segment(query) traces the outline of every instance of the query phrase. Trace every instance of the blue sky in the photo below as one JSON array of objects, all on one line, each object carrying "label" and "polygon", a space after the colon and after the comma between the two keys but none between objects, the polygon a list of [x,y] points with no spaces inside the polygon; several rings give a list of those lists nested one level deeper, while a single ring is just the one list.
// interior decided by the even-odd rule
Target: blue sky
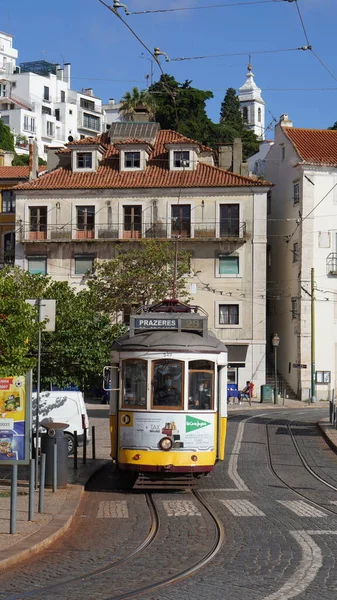
[{"label": "blue sky", "polygon": [[[157,46],[171,57],[175,57],[243,52],[244,56],[166,63],[163,59],[162,68],[180,81],[191,79],[196,87],[213,91],[215,97],[208,102],[207,110],[210,117],[217,122],[221,102],[228,87],[238,88],[244,83],[249,52],[300,47],[306,43],[295,2],[282,1],[239,6],[243,0],[125,0],[131,11],[178,7],[192,7],[232,2],[236,6],[230,7],[124,17],[151,49]],[[95,94],[107,101],[109,97],[119,98],[134,85],[145,87],[145,75],[150,73],[150,62],[141,57],[143,49],[118,19],[96,0],[58,0],[57,4],[42,0],[32,0],[28,3],[21,0],[11,3],[6,0],[0,0],[0,29],[15,35],[14,45],[19,51],[19,61],[44,59],[57,62],[72,62],[72,88],[93,87]],[[322,67],[311,52],[299,51],[252,55],[252,61],[256,82],[263,90],[263,97],[266,103],[267,125],[272,119],[271,113],[277,118],[285,111],[298,127],[326,128],[337,121],[337,83]],[[334,42],[337,17],[337,0],[299,0],[310,43],[337,78],[337,46]],[[336,88],[331,91],[292,90],[287,88]],[[160,76],[155,67],[155,79]]]}]

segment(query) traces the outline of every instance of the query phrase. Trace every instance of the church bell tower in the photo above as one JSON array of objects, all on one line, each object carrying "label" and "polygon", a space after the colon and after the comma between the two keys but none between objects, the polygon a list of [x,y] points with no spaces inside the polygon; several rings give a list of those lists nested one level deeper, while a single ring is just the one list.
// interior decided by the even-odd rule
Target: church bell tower
[{"label": "church bell tower", "polygon": [[251,65],[249,62],[248,67],[247,79],[243,86],[239,88],[239,97],[240,107],[244,121],[248,129],[253,130],[260,140],[264,140],[265,136],[265,104],[261,95],[261,90],[255,83]]}]

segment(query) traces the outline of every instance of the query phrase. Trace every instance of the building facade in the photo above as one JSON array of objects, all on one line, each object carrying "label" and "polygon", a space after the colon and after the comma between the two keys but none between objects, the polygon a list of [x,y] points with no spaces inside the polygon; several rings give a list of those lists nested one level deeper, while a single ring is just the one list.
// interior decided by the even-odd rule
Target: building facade
[{"label": "building facade", "polygon": [[[274,183],[268,204],[268,253],[267,286],[269,298],[268,335],[269,341],[274,331],[279,334],[278,362],[279,370],[299,397],[304,400],[311,396],[312,375],[315,382],[317,399],[330,397],[333,389],[337,387],[337,189],[337,131],[302,129],[294,128],[287,115],[283,115],[275,130],[275,142],[265,160],[265,176]],[[311,370],[311,331],[313,326],[316,335],[315,352],[315,367]],[[314,300],[315,318],[311,318],[312,295],[311,290],[311,278],[312,268],[315,282]]]},{"label": "building facade", "polygon": [[143,239],[178,240],[178,245],[192,252],[189,285],[192,301],[207,311],[211,328],[219,338],[227,343],[230,351],[229,379],[241,388],[249,378],[258,386],[265,380],[265,279],[266,257],[266,200],[268,187],[263,183],[214,167],[212,150],[173,131],[161,131],[156,123],[116,123],[102,136],[68,144],[67,149],[58,153],[60,167],[16,189],[18,231],[16,251],[16,263],[32,272],[47,273],[57,280],[65,280],[79,287],[86,284],[86,275],[96,261],[115,257],[116,244],[123,244],[127,248],[137,244]]}]

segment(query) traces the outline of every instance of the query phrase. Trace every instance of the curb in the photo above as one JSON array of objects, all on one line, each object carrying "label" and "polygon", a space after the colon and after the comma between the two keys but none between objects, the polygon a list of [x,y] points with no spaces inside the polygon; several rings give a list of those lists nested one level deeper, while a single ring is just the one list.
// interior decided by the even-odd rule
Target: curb
[{"label": "curb", "polygon": [[317,421],[317,426],[321,433],[323,437],[333,451],[337,453],[337,431],[333,429],[334,432],[336,432],[334,437],[336,437],[336,443],[334,442],[329,434],[330,430],[331,431],[332,427],[329,422],[319,421],[318,423]]}]

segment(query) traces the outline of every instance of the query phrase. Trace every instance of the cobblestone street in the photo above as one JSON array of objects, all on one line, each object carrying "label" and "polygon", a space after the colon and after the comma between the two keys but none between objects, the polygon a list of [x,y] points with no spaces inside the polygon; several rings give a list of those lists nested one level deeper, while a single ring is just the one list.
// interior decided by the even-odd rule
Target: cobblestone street
[{"label": "cobblestone street", "polygon": [[[111,600],[133,597],[143,600],[202,600],[206,599],[257,600],[318,600],[324,591],[324,600],[335,600],[337,541],[337,458],[321,436],[315,424],[323,415],[320,409],[278,409],[271,412],[240,409],[229,416],[226,460],[209,476],[199,480],[198,492],[209,506],[211,512],[190,492],[156,492],[149,495],[138,491],[128,492],[114,491],[118,486],[118,479],[110,464],[93,476],[88,485],[72,527],[58,542],[32,559],[0,574],[0,600],[12,600],[19,598],[81,600]],[[221,548],[210,562],[189,576],[183,575],[211,551],[217,535],[213,513],[218,516],[224,529],[225,538]],[[152,501],[157,512],[159,527],[142,547],[151,530],[153,519]],[[163,584],[171,577],[178,577],[177,583]],[[159,583],[155,590],[148,587]]]}]

